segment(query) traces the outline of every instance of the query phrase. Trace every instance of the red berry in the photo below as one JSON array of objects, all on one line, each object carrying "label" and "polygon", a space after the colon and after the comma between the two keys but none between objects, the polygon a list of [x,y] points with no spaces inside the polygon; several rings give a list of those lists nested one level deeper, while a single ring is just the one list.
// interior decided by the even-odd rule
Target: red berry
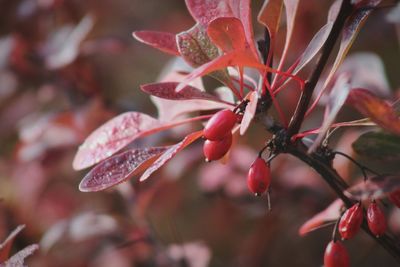
[{"label": "red berry", "polygon": [[349,239],[353,237],[359,230],[361,226],[363,219],[363,211],[362,207],[360,203],[353,205],[351,208],[347,209],[345,213],[341,216],[340,222],[338,226],[338,230],[340,234],[343,239]]},{"label": "red berry", "polygon": [[236,114],[232,111],[228,109],[225,109],[220,111],[216,113],[210,118],[205,127],[203,133],[205,138],[212,141],[215,141],[223,139],[226,135],[230,133],[235,124],[237,120]]},{"label": "red berry", "polygon": [[262,158],[258,157],[252,164],[249,170],[247,178],[247,184],[250,191],[256,195],[260,195],[266,191],[270,184],[271,178],[270,169],[266,163]]},{"label": "red berry", "polygon": [[324,267],[346,267],[350,266],[348,253],[346,249],[340,241],[331,241],[326,248],[324,256]]},{"label": "red berry", "polygon": [[232,142],[232,134],[230,133],[227,135],[225,135],[225,138],[215,141],[207,140],[204,142],[203,149],[204,156],[206,157],[206,161],[210,161],[217,160],[223,157],[229,150],[231,146]]},{"label": "red berry", "polygon": [[399,189],[395,191],[394,191],[389,194],[389,200],[395,205],[399,208],[400,208],[400,189]]},{"label": "red berry", "polygon": [[387,226],[385,215],[381,209],[379,207],[376,202],[373,201],[369,206],[367,212],[367,220],[369,228],[372,233],[377,236],[380,236],[384,234],[386,230]]}]

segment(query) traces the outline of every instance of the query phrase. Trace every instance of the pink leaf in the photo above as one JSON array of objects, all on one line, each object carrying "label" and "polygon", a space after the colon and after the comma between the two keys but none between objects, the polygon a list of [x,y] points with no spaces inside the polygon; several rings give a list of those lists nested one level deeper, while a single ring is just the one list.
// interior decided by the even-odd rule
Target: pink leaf
[{"label": "pink leaf", "polygon": [[4,262],[4,267],[21,267],[26,266],[24,263],[26,257],[30,256],[35,251],[40,248],[39,247],[37,244],[33,244],[26,247],[12,256],[8,261]]},{"label": "pink leaf", "polygon": [[177,82],[164,82],[160,83],[156,83],[141,85],[141,90],[151,95],[161,98],[171,100],[185,100],[198,99],[209,100],[217,102],[225,102],[208,93],[191,86],[187,86],[180,91],[176,93],[176,88],[179,83]]},{"label": "pink leaf", "polygon": [[336,220],[340,217],[340,210],[343,205],[343,203],[339,198],[332,203],[324,210],[314,216],[302,225],[299,230],[299,235],[302,236],[306,235],[310,232],[320,228],[326,225],[326,224]]},{"label": "pink leaf", "polygon": [[9,258],[9,257],[13,242],[15,238],[25,227],[25,225],[19,225],[18,227],[11,232],[8,236],[0,245],[0,263],[5,261],[5,260]]},{"label": "pink leaf", "polygon": [[222,51],[227,52],[234,50],[240,50],[245,49],[248,45],[246,41],[246,37],[242,23],[239,19],[232,17],[220,17],[222,18],[217,18],[211,21],[207,29],[207,33],[210,38],[214,44],[218,46]]},{"label": "pink leaf", "polygon": [[359,111],[363,115],[370,118],[374,122],[384,129],[390,132],[395,134],[400,135],[400,117],[396,113],[392,106],[385,101],[380,99],[367,90],[357,88],[359,89],[352,89],[349,95],[347,102],[349,104]]},{"label": "pink leaf", "polygon": [[192,133],[187,136],[180,142],[174,145],[169,148],[150,166],[140,178],[140,181],[143,181],[150,177],[151,173],[152,174],[160,168],[170,160],[179,152],[186,147],[198,139],[203,135],[203,131],[199,131]]},{"label": "pink leaf", "polygon": [[162,129],[159,121],[145,114],[137,112],[126,112],[108,121],[92,133],[79,148],[73,162],[73,169],[78,170],[83,169],[99,162],[115,153],[127,145],[135,139],[142,136],[148,135],[154,132],[159,131]]},{"label": "pink leaf", "polygon": [[139,41],[162,51],[176,56],[179,56],[180,54],[177,46],[175,34],[165,32],[149,31],[137,31],[133,32],[133,37]]},{"label": "pink leaf", "polygon": [[104,190],[127,180],[143,170],[156,160],[157,156],[163,152],[168,148],[162,147],[155,147],[153,148],[133,149],[113,156],[95,166],[82,180],[79,186],[80,191],[85,192],[92,192]]},{"label": "pink leaf", "polygon": [[259,13],[257,18],[259,23],[263,24],[267,29],[268,29],[271,40],[274,40],[279,28],[280,21],[283,7],[283,0],[265,0],[263,5]]},{"label": "pink leaf", "polygon": [[208,0],[204,1],[192,0],[185,0],[188,9],[190,13],[195,20],[203,25],[208,25],[209,22],[216,18],[223,17],[232,17],[233,15],[229,0]]},{"label": "pink leaf", "polygon": [[380,199],[385,197],[392,192],[397,191],[400,187],[400,176],[390,175],[383,175],[381,176],[377,176],[370,178],[366,181],[363,181],[351,187],[344,192],[347,196],[356,200],[360,200]]},{"label": "pink leaf", "polygon": [[246,107],[243,118],[240,125],[240,135],[244,135],[250,125],[250,124],[254,117],[256,111],[258,100],[258,95],[256,91],[255,91],[251,93],[249,97],[249,102]]},{"label": "pink leaf", "polygon": [[162,123],[154,118],[139,112],[126,112],[112,119],[101,126],[90,135],[79,148],[73,162],[73,169],[80,170],[93,165],[111,156],[136,139],[169,129],[173,127],[210,117],[208,116],[202,116],[171,122]]}]

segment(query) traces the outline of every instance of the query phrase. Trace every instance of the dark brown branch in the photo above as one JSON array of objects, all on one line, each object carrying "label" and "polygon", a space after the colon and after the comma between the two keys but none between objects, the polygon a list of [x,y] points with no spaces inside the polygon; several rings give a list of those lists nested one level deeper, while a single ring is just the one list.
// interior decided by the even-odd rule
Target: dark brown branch
[{"label": "dark brown branch", "polygon": [[[339,198],[343,201],[347,208],[349,208],[356,203],[356,202],[347,197],[343,192],[349,187],[332,166],[325,161],[323,157],[322,157],[317,154],[307,154],[306,148],[303,144],[299,143],[298,145],[289,145],[283,153],[287,153],[292,155],[304,162],[318,172],[321,176],[335,192]],[[386,250],[400,263],[400,243],[395,239],[391,235],[387,234],[377,237],[370,231],[365,219],[362,225],[362,229],[369,235],[373,238]]]},{"label": "dark brown branch", "polygon": [[352,12],[353,8],[350,0],[344,0],[341,5],[340,10],[329,35],[323,47],[319,58],[309,78],[306,83],[303,91],[300,98],[293,116],[289,124],[288,131],[288,138],[291,138],[295,134],[299,132],[301,126],[303,121],[316,85],[328,60],[331,53],[340,34],[342,30],[346,20]]}]

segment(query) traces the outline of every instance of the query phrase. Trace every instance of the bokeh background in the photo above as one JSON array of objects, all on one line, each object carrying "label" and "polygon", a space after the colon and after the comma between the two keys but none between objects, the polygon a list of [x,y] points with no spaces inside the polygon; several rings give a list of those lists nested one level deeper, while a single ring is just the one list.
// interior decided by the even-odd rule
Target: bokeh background
[{"label": "bokeh background", "polygon": [[[331,236],[332,226],[300,237],[297,230],[309,218],[329,205],[336,197],[311,169],[288,156],[281,156],[273,161],[272,210],[268,213],[266,197],[256,198],[247,193],[245,178],[248,168],[269,136],[258,126],[254,126],[246,136],[240,138],[228,164],[204,163],[200,142],[188,148],[147,182],[139,184],[134,179],[115,188],[97,193],[81,193],[77,187],[86,171],[77,172],[72,169],[71,163],[78,146],[91,131],[112,117],[124,111],[140,111],[156,116],[157,110],[148,96],[139,90],[139,85],[155,81],[172,58],[132,39],[132,31],[148,29],[177,33],[191,27],[195,23],[186,10],[183,0],[87,0],[0,0],[0,240],[4,240],[9,233],[19,225],[27,225],[14,241],[13,254],[31,243],[39,243],[40,249],[27,259],[26,264],[33,267],[96,266],[189,266],[193,267],[218,266],[322,266],[323,251]],[[395,95],[400,84],[399,65],[399,46],[395,25],[386,20],[390,8],[384,8],[373,13],[362,30],[351,51],[353,55],[360,52],[372,52],[381,58],[385,69],[375,71]],[[288,62],[294,61],[299,56],[318,29],[324,24],[331,1],[302,0]],[[392,258],[365,234],[361,232],[355,239],[345,243],[351,254],[352,266],[397,266]],[[178,142],[183,134],[196,125],[140,140],[132,145],[140,146]],[[333,145],[352,155],[351,143],[360,133],[359,129],[338,132]],[[360,172],[344,159],[334,161],[340,173],[350,182],[359,178]],[[295,90],[288,90],[281,96],[287,115],[293,110],[298,96]],[[392,231],[399,236],[399,211],[387,209]],[[363,161],[379,170],[399,170],[394,164],[375,161]],[[354,110],[345,108],[339,119],[357,118]],[[317,125],[321,118],[317,113],[306,126]],[[252,2],[255,17],[262,1]],[[256,36],[262,36],[262,28],[255,26]],[[282,46],[284,39],[281,33],[278,47]],[[392,1],[384,1],[383,5],[393,5]]]}]

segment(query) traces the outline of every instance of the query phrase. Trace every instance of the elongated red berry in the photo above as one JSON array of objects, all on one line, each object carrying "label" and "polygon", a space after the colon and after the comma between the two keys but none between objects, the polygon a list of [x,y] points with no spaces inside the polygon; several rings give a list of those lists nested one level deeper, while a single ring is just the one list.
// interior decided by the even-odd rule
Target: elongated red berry
[{"label": "elongated red berry", "polygon": [[205,127],[203,133],[205,138],[212,141],[220,140],[224,138],[227,134],[229,134],[237,121],[237,117],[235,113],[229,109],[225,109],[220,111],[216,113],[210,118]]},{"label": "elongated red berry", "polygon": [[343,239],[349,239],[356,235],[360,228],[363,220],[363,211],[362,207],[360,203],[354,205],[350,208],[345,211],[341,218],[338,226],[338,230],[340,234]]},{"label": "elongated red berry", "polygon": [[231,146],[232,142],[232,135],[229,131],[229,134],[224,137],[223,139],[215,141],[207,140],[204,143],[203,148],[203,152],[206,159],[206,161],[211,161],[221,159],[229,150]]},{"label": "elongated red berry", "polygon": [[348,253],[346,249],[340,241],[331,241],[327,246],[325,251],[324,258],[324,267],[349,267],[350,265],[349,257]]},{"label": "elongated red berry", "polygon": [[399,189],[395,191],[394,191],[389,194],[389,200],[395,205],[399,208],[400,208],[400,189]]},{"label": "elongated red berry", "polygon": [[387,227],[387,223],[385,215],[381,209],[379,207],[375,201],[373,201],[369,206],[367,212],[367,219],[368,225],[370,230],[374,235],[379,236],[383,235],[385,232]]},{"label": "elongated red berry", "polygon": [[271,176],[270,169],[266,163],[262,158],[258,157],[252,164],[249,170],[247,178],[247,184],[250,191],[256,195],[260,195],[266,191],[270,184],[271,178]]}]

